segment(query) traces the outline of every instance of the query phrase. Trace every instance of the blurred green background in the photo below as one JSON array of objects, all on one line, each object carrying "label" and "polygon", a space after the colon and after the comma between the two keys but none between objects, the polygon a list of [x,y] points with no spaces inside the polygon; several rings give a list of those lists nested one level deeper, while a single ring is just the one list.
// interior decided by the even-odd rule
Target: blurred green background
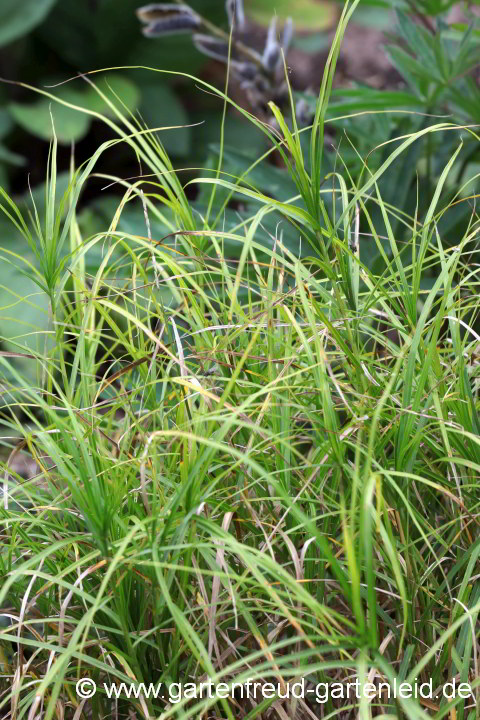
[{"label": "blurred green background", "polygon": [[[144,37],[134,10],[145,3],[139,0],[0,0],[0,76],[7,81],[27,83],[41,88],[75,77],[78,73],[102,68],[137,65],[189,73],[196,76],[204,72],[215,85],[223,86],[223,69],[196,50],[188,33],[149,40]],[[94,123],[85,115],[59,107],[52,108],[48,99],[40,100],[25,88],[3,83],[0,87],[0,185],[14,192],[25,190],[27,173],[33,186],[43,180],[51,128],[50,110],[52,109],[58,141],[69,149],[59,159],[68,168],[71,141],[75,141],[77,161],[90,156],[107,131],[101,123]],[[108,77],[109,84],[131,111],[138,110],[148,126],[181,125],[202,122],[202,126],[163,133],[162,140],[178,166],[187,159],[191,167],[205,159],[208,143],[217,139],[222,103],[203,92],[192,94],[191,83],[181,79],[139,71],[124,71]],[[325,45],[325,34],[322,29],[332,24],[336,13],[334,5],[308,0],[294,3],[269,0],[250,0],[246,7],[246,12],[261,22],[268,22],[275,7],[279,15],[293,12],[302,27],[302,18],[316,29],[317,46]],[[94,109],[100,109],[97,95],[80,79],[54,90],[57,94],[72,102]],[[228,29],[223,0],[193,0],[191,6],[218,26]],[[238,147],[239,132],[244,132],[246,144],[253,140],[250,125],[232,116],[227,131],[233,134]],[[113,168],[105,169],[122,175],[122,161],[127,171],[132,158],[116,155]]]},{"label": "blurred green background", "polygon": [[[20,82],[45,88],[93,70],[134,65],[188,73],[203,78],[219,88],[224,88],[225,70],[222,64],[205,57],[195,48],[189,33],[146,39],[135,11],[146,2],[139,0],[0,0],[0,77],[7,81],[0,85],[0,186],[16,195],[26,191],[28,177],[31,187],[44,181],[53,114],[58,141],[62,146],[59,157],[60,170],[68,170],[73,142],[77,164],[90,157],[101,142],[112,135],[103,123],[92,121],[90,117],[55,104],[16,84]],[[193,91],[192,82],[182,77],[137,70],[124,71],[92,77],[102,90],[109,85],[130,111],[139,113],[148,126],[197,125],[161,133],[161,138],[176,167],[200,167],[205,164],[210,145],[218,142],[222,108],[221,100],[199,89]],[[373,82],[380,86],[413,89],[417,106],[429,111],[433,109],[412,80],[411,56],[396,52],[387,57],[373,33],[377,30],[386,31],[385,42],[395,30],[394,9],[444,20],[453,6],[463,4],[449,0],[364,0],[355,13],[352,39],[344,46],[350,52],[350,63],[343,83],[340,68],[338,84],[348,87],[368,87]],[[318,90],[331,35],[343,3],[331,0],[244,0],[249,25],[247,40],[262,51],[266,27],[275,13],[282,20],[290,15],[294,20],[296,32],[288,60],[292,85],[297,90],[311,89],[314,95]],[[236,113],[228,112],[225,142],[255,155],[265,147],[264,137]],[[52,90],[55,94],[73,103],[95,110],[106,111],[96,92],[80,78]],[[138,174],[138,168],[127,149],[119,146],[115,154],[107,154],[100,167],[104,172],[125,177]],[[190,6],[219,27],[228,30],[224,0],[191,0]],[[473,97],[464,119],[477,121],[478,98]],[[232,82],[233,99],[242,104],[246,99]],[[432,77],[432,68],[419,56],[420,62]],[[366,135],[374,140],[380,134],[368,128]],[[409,37],[414,54],[419,48],[416,39]],[[384,122],[380,132],[388,135],[389,129]],[[363,72],[365,64],[371,66],[370,74]],[[380,70],[380,80],[375,76],[375,64]],[[412,108],[411,99],[402,106]],[[392,103],[392,98],[387,98],[384,107]]]}]

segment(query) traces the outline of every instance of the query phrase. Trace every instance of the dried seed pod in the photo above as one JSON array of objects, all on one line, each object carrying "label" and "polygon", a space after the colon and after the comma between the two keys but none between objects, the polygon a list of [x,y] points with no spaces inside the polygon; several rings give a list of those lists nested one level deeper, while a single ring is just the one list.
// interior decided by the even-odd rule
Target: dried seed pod
[{"label": "dried seed pod", "polygon": [[141,22],[147,23],[142,32],[148,37],[157,37],[175,33],[186,32],[197,29],[201,24],[201,19],[189,6],[166,3],[155,3],[137,9],[136,13]]},{"label": "dried seed pod", "polygon": [[263,93],[265,95],[271,95],[273,91],[272,85],[267,77],[261,73],[257,73],[254,79],[253,83],[252,83],[259,93]]},{"label": "dried seed pod", "polygon": [[197,33],[193,35],[193,43],[198,50],[205,55],[221,62],[227,63],[229,55],[229,45],[224,41],[211,36]]},{"label": "dried seed pod", "polygon": [[266,70],[271,73],[274,73],[280,65],[282,57],[280,45],[277,43],[266,47],[262,58],[263,64]]},{"label": "dried seed pod", "polygon": [[268,30],[265,47],[262,58],[263,65],[268,72],[274,73],[278,67],[281,60],[281,48],[277,38],[277,18],[273,17]]},{"label": "dried seed pod", "polygon": [[237,63],[235,68],[241,80],[248,82],[253,82],[259,73],[259,68],[254,63],[250,62]]},{"label": "dried seed pod", "polygon": [[198,21],[198,16],[188,5],[172,3],[153,3],[136,9],[137,18],[144,23],[148,23],[167,18],[171,16],[185,15],[195,17]]},{"label": "dried seed pod", "polygon": [[243,0],[226,0],[226,10],[230,27],[234,26],[236,30],[237,29],[241,31],[245,28],[245,17],[243,5]]},{"label": "dried seed pod", "polygon": [[295,111],[297,122],[300,127],[305,127],[309,126],[312,122],[314,116],[314,112],[311,107],[305,99],[301,98],[296,105]]},{"label": "dried seed pod", "polygon": [[[193,35],[193,42],[196,48],[205,55],[221,62],[225,63],[230,63],[230,67],[234,70],[239,77],[246,80],[252,80],[258,73],[258,69],[253,62],[242,60],[240,55],[232,47],[229,59],[229,43],[211,36],[197,33]],[[262,61],[259,55],[259,64]]]},{"label": "dried seed pod", "polygon": [[293,38],[294,30],[294,26],[292,18],[287,18],[283,29],[282,40],[282,48],[285,54],[286,54],[289,48]]},{"label": "dried seed pod", "polygon": [[267,71],[273,74],[281,68],[282,64],[282,49],[284,54],[286,54],[291,43],[293,36],[294,28],[292,19],[288,18],[285,23],[283,30],[281,44],[278,40],[277,35],[277,18],[273,17],[268,30],[264,52],[262,58],[263,65]]},{"label": "dried seed pod", "polygon": [[191,18],[185,17],[174,17],[167,19],[153,22],[144,27],[142,31],[145,36],[151,38],[192,31],[198,28],[198,24],[193,22]]},{"label": "dried seed pod", "polygon": [[259,72],[257,74],[253,80],[254,81],[246,81],[242,82],[241,87],[246,93],[249,104],[255,112],[259,113],[263,117],[268,119],[271,114],[268,109],[268,103],[276,94],[274,89],[266,76]]}]

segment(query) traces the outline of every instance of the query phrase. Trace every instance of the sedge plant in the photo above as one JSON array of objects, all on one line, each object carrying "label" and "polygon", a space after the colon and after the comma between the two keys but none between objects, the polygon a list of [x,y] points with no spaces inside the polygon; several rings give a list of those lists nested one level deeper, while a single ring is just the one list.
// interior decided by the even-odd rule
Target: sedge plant
[{"label": "sedge plant", "polygon": [[[464,188],[444,206],[444,186],[462,149],[461,132],[476,133],[451,123],[438,123],[398,141],[381,168],[352,177],[340,157],[334,177],[322,175],[325,119],[339,47],[355,3],[346,3],[328,61],[310,137],[308,162],[296,126],[271,106],[281,132],[264,129],[299,190],[287,203],[267,198],[245,176],[198,178],[196,183],[215,187],[223,204],[230,194],[251,200],[252,214],[231,230],[196,214],[156,134],[140,126],[111,98],[118,121],[106,120],[117,135],[72,174],[56,215],[56,147],[52,146],[48,175],[46,246],[35,244],[42,259],[57,251],[58,262],[38,265],[39,290],[48,293],[54,342],[28,354],[40,369],[37,383],[26,383],[7,352],[1,352],[5,460],[1,516],[1,704],[3,715],[11,718],[170,717],[282,718],[384,716],[413,720],[479,717],[479,479],[480,475],[478,268],[468,263],[480,226],[473,204],[469,226],[454,248],[447,247],[438,222],[454,202],[466,202]],[[458,135],[458,147],[445,166],[425,216],[400,217],[409,240],[399,247],[392,226],[397,210],[383,200],[378,181],[413,143],[442,130]],[[109,227],[85,238],[77,218],[77,201],[101,154],[119,142],[128,144],[153,176],[127,183]],[[289,223],[312,246],[312,255],[304,259],[283,244],[282,225]],[[123,210],[134,201],[144,210],[145,231],[130,234],[120,228]],[[369,241],[383,250],[385,269],[377,275],[362,262],[362,243]],[[432,696],[390,697],[387,688],[402,682],[429,684]],[[26,481],[12,469],[14,456],[26,452],[36,461],[37,473]],[[372,696],[341,696],[340,689],[355,681],[374,684]],[[207,681],[226,684],[232,693],[200,697],[192,691]],[[258,238],[270,213],[283,217],[269,246]],[[387,233],[387,252],[372,218],[372,206],[380,210]],[[159,216],[170,230],[163,238],[151,234],[151,219]],[[97,693],[83,699],[76,690],[85,678],[96,683]],[[240,697],[241,689],[252,682],[275,691]],[[2,205],[27,233],[12,200],[3,194]],[[468,685],[468,696],[444,692],[452,683]],[[303,682],[303,697],[288,695],[288,683]],[[424,290],[422,276],[434,267],[435,283]],[[192,685],[182,698],[179,683]]]}]

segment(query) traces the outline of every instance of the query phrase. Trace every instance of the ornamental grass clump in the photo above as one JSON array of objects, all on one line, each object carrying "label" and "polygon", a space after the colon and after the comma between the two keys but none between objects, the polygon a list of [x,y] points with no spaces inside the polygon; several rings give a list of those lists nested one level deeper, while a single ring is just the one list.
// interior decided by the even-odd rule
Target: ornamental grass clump
[{"label": "ornamental grass clump", "polygon": [[[334,70],[345,27],[358,2],[346,3],[329,57],[310,131],[298,130],[293,100],[290,120],[272,103],[277,131],[236,107],[262,131],[286,167],[293,192],[282,200],[265,194],[257,182],[258,159],[235,177],[223,170],[224,146],[220,147],[217,166],[189,182],[208,196],[203,212],[197,211],[161,143],[161,129],[148,131],[96,84],[97,90],[115,111],[115,119],[101,117],[115,133],[82,167],[72,169],[66,191],[58,190],[55,141],[48,167],[45,218],[36,216],[36,241],[20,208],[2,191],[1,208],[48,261],[33,271],[19,253],[14,259],[48,298],[51,328],[27,354],[20,335],[14,351],[0,351],[4,461],[1,519],[0,704],[4,716],[14,718],[292,718],[367,717],[479,719],[480,469],[478,267],[470,261],[478,245],[479,218],[472,203],[468,224],[452,248],[442,230],[442,217],[476,193],[473,179],[450,194],[452,171],[463,158],[465,136],[478,143],[475,129],[443,120],[394,141],[379,168],[351,175],[339,151],[336,172],[325,172],[324,133]],[[408,215],[383,200],[381,182],[418,142],[442,132],[457,137],[457,146],[442,168],[425,213]],[[78,198],[93,176],[99,157],[122,142],[142,161],[144,176],[133,181],[103,176],[123,187],[115,212],[104,230],[85,236],[77,217]],[[35,460],[36,473],[25,481],[13,468],[20,452]],[[132,203],[141,213],[143,228],[134,234],[121,221]],[[364,261],[366,244],[377,247],[384,263],[378,273]],[[14,359],[35,363],[37,383],[26,382]],[[429,692],[394,695],[388,691],[404,682]],[[242,201],[248,210],[226,225],[232,204]],[[200,698],[193,690],[209,683],[217,690]],[[453,684],[469,690],[451,697]],[[293,227],[297,245],[285,241]],[[374,691],[355,694],[369,682]],[[227,95],[209,86],[227,105]],[[400,221],[403,242],[393,227]]]}]

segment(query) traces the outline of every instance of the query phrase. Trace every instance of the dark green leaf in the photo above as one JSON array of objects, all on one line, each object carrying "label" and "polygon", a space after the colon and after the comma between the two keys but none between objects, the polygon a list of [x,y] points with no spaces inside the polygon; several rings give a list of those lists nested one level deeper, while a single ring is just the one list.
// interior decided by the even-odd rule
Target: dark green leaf
[{"label": "dark green leaf", "polygon": [[14,124],[10,115],[5,108],[0,108],[0,139],[3,139],[12,129]]},{"label": "dark green leaf", "polygon": [[21,127],[32,134],[45,140],[50,140],[53,136],[53,127],[59,143],[65,144],[82,139],[88,131],[91,121],[89,117],[77,111],[72,110],[62,105],[56,104],[47,99],[43,99],[33,104],[28,105],[12,103],[8,106],[12,116]]},{"label": "dark green leaf", "polygon": [[[92,118],[88,115],[47,98],[43,97],[34,103],[28,104],[11,103],[8,107],[12,116],[21,127],[44,140],[51,140],[53,136],[53,127],[59,143],[66,144],[82,139],[88,131]],[[128,110],[133,111],[139,103],[140,95],[136,87],[130,80],[117,74],[111,74],[97,79],[96,84],[101,91],[116,105],[124,105]],[[92,86],[78,85],[74,87],[70,84],[53,89],[51,93],[60,99],[82,108],[111,116],[112,111]]]},{"label": "dark green leaf", "polygon": [[8,164],[17,166],[21,166],[25,165],[26,161],[24,157],[18,154],[11,151],[2,143],[0,143],[0,162],[4,162]]},{"label": "dark green leaf", "polygon": [[36,26],[43,21],[57,0],[1,0],[0,7],[0,46],[3,46],[26,34]]},{"label": "dark green leaf", "polygon": [[[189,118],[181,102],[171,88],[158,82],[142,85],[142,103],[140,109],[140,115],[150,129],[185,125],[189,124]],[[190,150],[192,138],[192,128],[186,127],[184,128],[159,132],[159,136],[167,152],[173,156],[187,156]]]},{"label": "dark green leaf", "polygon": [[432,81],[428,71],[423,65],[405,51],[397,46],[389,45],[385,49],[393,64],[400,73],[409,83],[413,89],[418,91],[424,98]]},{"label": "dark green leaf", "polygon": [[399,27],[409,47],[410,52],[414,53],[423,67],[423,71],[429,73],[432,79],[434,79],[438,82],[443,82],[443,78],[441,74],[438,70],[438,59],[435,55],[432,45],[432,35],[429,36],[426,30],[420,27],[405,13],[397,10],[397,16]]}]

